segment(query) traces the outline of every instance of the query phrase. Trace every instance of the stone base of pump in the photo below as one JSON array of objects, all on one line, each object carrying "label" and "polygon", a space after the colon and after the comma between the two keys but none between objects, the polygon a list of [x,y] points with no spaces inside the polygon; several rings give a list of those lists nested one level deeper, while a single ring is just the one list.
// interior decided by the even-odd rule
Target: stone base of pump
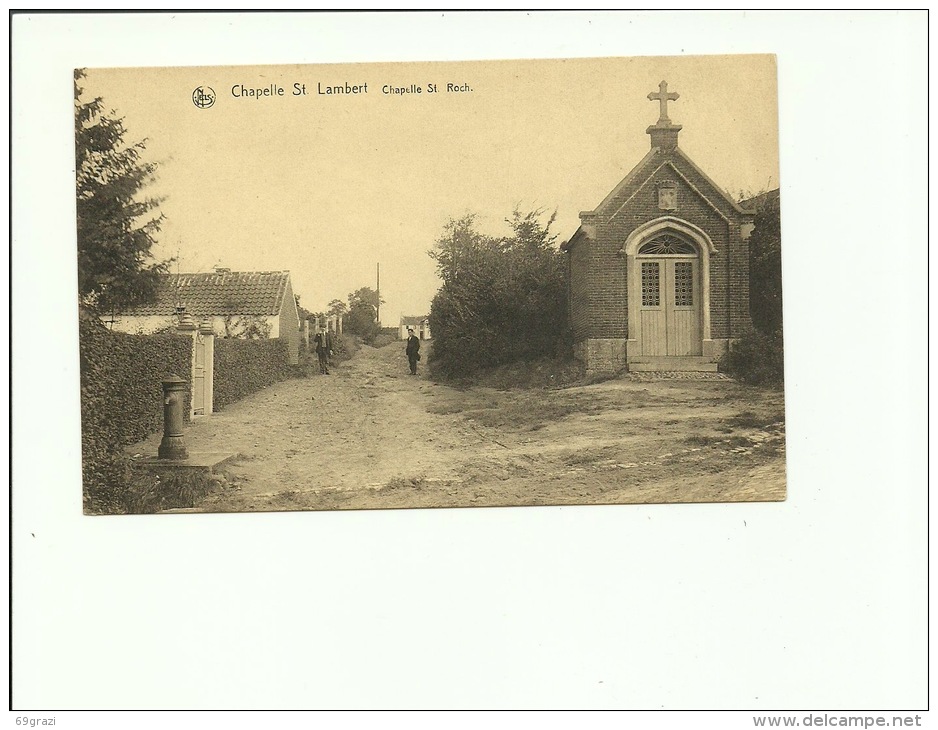
[{"label": "stone base of pump", "polygon": [[135,468],[158,471],[173,470],[200,470],[212,473],[219,467],[235,458],[235,454],[220,452],[197,452],[189,451],[187,459],[163,459],[155,457],[145,457],[133,460],[133,464]]}]

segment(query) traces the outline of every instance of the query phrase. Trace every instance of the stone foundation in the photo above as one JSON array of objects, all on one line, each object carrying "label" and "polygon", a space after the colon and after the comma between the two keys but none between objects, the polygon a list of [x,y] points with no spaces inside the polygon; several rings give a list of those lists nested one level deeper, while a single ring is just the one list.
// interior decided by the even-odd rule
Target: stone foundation
[{"label": "stone foundation", "polygon": [[726,349],[730,340],[726,339],[711,339],[702,341],[702,355],[714,362],[719,361]]},{"label": "stone foundation", "polygon": [[574,354],[576,359],[584,363],[588,374],[604,372],[616,372],[627,369],[627,339],[588,339],[574,344]]},{"label": "stone foundation", "polygon": [[[635,340],[621,339],[602,339],[596,338],[583,340],[574,344],[574,355],[576,359],[584,364],[588,374],[604,373],[626,371],[628,367],[630,347],[634,349],[637,344]],[[718,362],[732,340],[723,338],[717,339],[702,340],[702,358],[714,363]],[[636,354],[632,357],[641,357]]]}]

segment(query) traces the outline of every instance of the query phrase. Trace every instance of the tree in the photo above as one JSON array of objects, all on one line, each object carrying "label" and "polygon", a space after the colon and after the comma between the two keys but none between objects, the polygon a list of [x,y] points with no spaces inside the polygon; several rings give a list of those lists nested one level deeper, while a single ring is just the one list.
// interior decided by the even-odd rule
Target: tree
[{"label": "tree", "polygon": [[377,311],[380,304],[385,302],[379,298],[378,293],[370,288],[364,287],[349,294],[348,298],[349,304],[344,331],[358,335],[367,343],[371,343],[380,331],[380,327],[377,321]]},{"label": "tree", "polygon": [[461,270],[473,270],[478,258],[497,245],[496,240],[485,236],[476,230],[476,214],[468,213],[458,219],[451,218],[445,226],[442,234],[429,254],[437,263],[438,274],[445,284],[455,282]]},{"label": "tree", "polygon": [[781,237],[780,230],[780,198],[776,190],[759,197],[757,210],[754,221],[754,228],[749,238],[750,254],[750,310],[754,327],[766,334],[780,333],[782,327]]},{"label": "tree", "polygon": [[782,332],[782,304],[780,206],[779,190],[754,196],[745,196],[744,205],[755,209],[754,227],[749,238],[750,286],[750,313],[754,327],[730,345],[720,361],[721,370],[746,383],[758,385],[781,386],[784,381],[784,344]]},{"label": "tree", "polygon": [[358,304],[350,309],[345,322],[344,331],[360,336],[367,343],[372,342],[377,335],[380,329],[376,321],[375,312],[371,306],[364,304]]},{"label": "tree", "polygon": [[364,304],[376,308],[385,301],[379,298],[378,292],[368,287],[363,287],[348,295],[349,307],[350,310],[356,306]]},{"label": "tree", "polygon": [[542,223],[542,208],[523,215],[517,208],[506,222],[513,232],[510,236],[495,238],[480,233],[475,226],[475,217],[470,214],[448,222],[430,255],[435,260],[443,284],[431,304],[430,325],[435,337],[430,366],[445,377],[467,377],[489,366],[566,354],[568,348],[566,267],[563,255],[555,248],[556,236],[549,231],[555,216]]},{"label": "tree", "polygon": [[515,234],[507,243],[519,250],[535,253],[553,252],[556,241],[558,235],[550,233],[550,227],[555,222],[557,213],[555,209],[545,225],[541,223],[540,218],[545,213],[544,209],[533,210],[522,216],[519,209],[515,208],[511,218],[505,220]]},{"label": "tree", "polygon": [[342,316],[348,312],[348,306],[342,301],[338,299],[334,299],[329,304],[326,314],[330,316]]},{"label": "tree", "polygon": [[160,199],[142,196],[141,191],[155,180],[156,163],[143,161],[146,140],[128,143],[122,119],[104,113],[102,98],[82,101],[83,90],[79,83],[86,73],[76,69],[74,80],[78,262],[79,295],[83,304],[99,312],[111,312],[154,300],[160,273],[166,273],[170,261],[156,262],[151,251],[163,219],[158,210]]}]

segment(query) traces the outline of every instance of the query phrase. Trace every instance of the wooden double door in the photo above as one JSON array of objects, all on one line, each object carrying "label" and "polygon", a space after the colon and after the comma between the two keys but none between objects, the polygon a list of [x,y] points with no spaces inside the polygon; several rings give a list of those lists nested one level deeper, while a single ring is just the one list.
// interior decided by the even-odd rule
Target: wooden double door
[{"label": "wooden double door", "polygon": [[637,256],[641,286],[639,323],[640,327],[641,354],[645,356],[700,356],[702,349],[701,320],[700,262],[696,255]]}]

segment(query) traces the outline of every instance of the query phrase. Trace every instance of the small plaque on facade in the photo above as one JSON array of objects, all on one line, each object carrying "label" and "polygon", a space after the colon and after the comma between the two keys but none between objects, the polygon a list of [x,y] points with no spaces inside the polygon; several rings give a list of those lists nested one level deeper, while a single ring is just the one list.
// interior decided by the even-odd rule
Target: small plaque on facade
[{"label": "small plaque on facade", "polygon": [[677,188],[672,186],[658,188],[658,208],[664,210],[677,210]]}]

